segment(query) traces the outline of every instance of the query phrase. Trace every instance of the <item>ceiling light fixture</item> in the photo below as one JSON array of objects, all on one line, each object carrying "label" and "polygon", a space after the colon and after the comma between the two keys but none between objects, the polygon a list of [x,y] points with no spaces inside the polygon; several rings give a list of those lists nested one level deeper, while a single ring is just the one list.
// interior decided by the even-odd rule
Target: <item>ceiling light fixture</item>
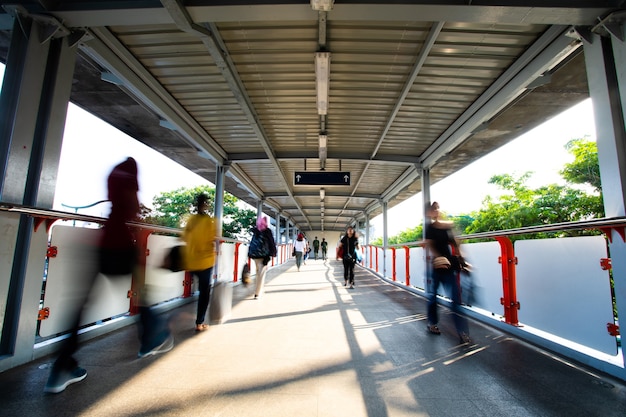
[{"label": "ceiling light fixture", "polygon": [[317,52],[315,55],[316,90],[317,90],[317,107],[319,115],[327,115],[328,107],[329,88],[330,68],[330,52]]},{"label": "ceiling light fixture", "polygon": [[334,2],[334,0],[311,0],[311,5],[313,9],[313,10],[322,11],[328,11],[332,10]]},{"label": "ceiling light fixture", "polygon": [[319,150],[320,170],[324,170],[327,157],[327,135],[323,134],[319,134]]}]

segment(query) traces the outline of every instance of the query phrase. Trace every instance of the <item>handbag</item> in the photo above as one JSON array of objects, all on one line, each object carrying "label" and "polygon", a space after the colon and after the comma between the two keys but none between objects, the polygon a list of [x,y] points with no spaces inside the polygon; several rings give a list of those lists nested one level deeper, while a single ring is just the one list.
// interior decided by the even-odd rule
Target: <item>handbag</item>
[{"label": "handbag", "polygon": [[433,268],[436,269],[450,269],[451,265],[450,261],[447,257],[443,256],[438,256],[440,257],[435,257],[432,262]]},{"label": "handbag", "polygon": [[175,246],[170,249],[165,256],[162,266],[162,268],[167,269],[173,272],[176,272],[184,270],[183,263],[183,258],[182,254],[184,246],[180,245],[179,246]]}]

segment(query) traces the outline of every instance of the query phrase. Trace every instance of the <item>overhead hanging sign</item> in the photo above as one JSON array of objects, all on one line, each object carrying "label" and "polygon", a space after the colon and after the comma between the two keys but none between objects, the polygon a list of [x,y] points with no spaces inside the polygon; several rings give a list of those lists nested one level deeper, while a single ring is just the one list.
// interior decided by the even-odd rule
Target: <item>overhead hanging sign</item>
[{"label": "overhead hanging sign", "polygon": [[294,185],[313,185],[328,186],[333,185],[346,186],[350,186],[350,172],[335,172],[317,171],[313,172],[309,171],[303,171],[294,173]]}]

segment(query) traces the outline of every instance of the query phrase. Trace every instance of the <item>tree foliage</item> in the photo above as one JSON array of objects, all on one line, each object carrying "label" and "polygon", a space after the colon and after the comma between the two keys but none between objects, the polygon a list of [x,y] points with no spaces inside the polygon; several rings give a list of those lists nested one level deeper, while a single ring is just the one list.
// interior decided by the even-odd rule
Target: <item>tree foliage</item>
[{"label": "tree foliage", "polygon": [[585,184],[591,186],[595,191],[600,192],[602,191],[597,150],[597,144],[586,138],[572,139],[566,144],[566,148],[575,158],[573,162],[565,164],[564,169],[560,171],[561,176],[570,183],[575,184]]},{"label": "tree foliage", "polygon": [[[148,213],[142,213],[144,222],[175,228],[183,228],[190,214],[195,214],[195,199],[198,194],[203,193],[209,196],[209,212],[213,214],[215,205],[215,188],[206,185],[190,188],[181,188],[171,191],[161,193],[153,198],[153,209]],[[256,222],[256,211],[239,207],[239,199],[228,193],[224,193],[224,200],[222,232],[223,237],[240,238],[247,237],[248,232]]]}]

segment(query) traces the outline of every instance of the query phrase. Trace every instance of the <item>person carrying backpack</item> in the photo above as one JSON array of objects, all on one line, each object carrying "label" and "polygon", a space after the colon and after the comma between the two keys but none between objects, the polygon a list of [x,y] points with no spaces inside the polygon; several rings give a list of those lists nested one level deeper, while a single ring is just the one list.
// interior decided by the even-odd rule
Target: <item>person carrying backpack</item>
[{"label": "person carrying backpack", "polygon": [[248,257],[255,261],[256,271],[256,288],[254,298],[259,299],[264,292],[265,276],[267,269],[267,265],[271,257],[275,257],[277,253],[276,245],[271,231],[268,227],[267,217],[260,216],[257,221],[256,226],[252,230],[253,235],[249,246]]}]

